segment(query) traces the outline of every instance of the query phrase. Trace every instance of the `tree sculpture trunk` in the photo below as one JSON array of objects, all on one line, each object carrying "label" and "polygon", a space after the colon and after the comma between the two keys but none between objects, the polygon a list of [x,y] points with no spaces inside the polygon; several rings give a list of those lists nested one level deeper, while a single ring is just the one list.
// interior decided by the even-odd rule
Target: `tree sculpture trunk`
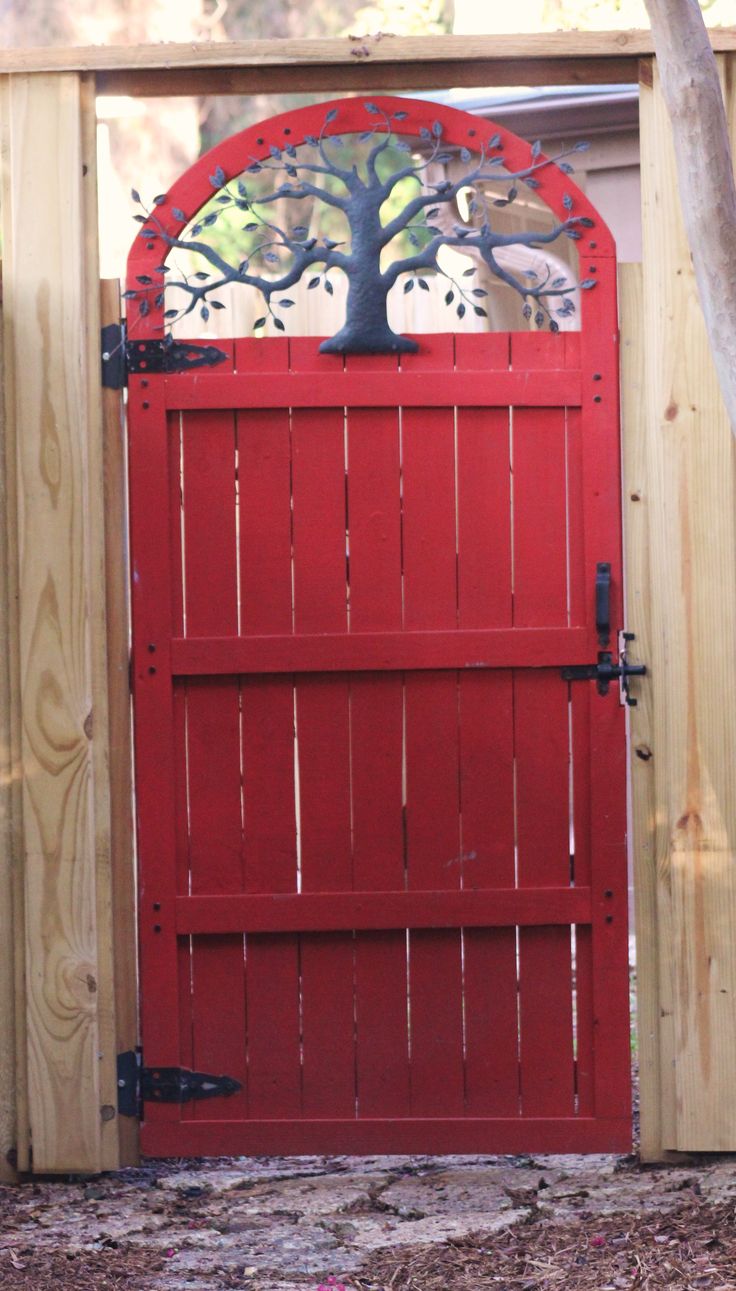
[{"label": "tree sculpture trunk", "polygon": [[377,255],[375,266],[370,263],[355,270],[348,275],[348,291],[345,324],[336,334],[319,345],[322,353],[366,353],[415,352],[418,348],[416,342],[393,331],[388,323],[387,310],[388,288],[380,276]]},{"label": "tree sculpture trunk", "polygon": [[662,90],[672,125],[682,211],[711,349],[732,429],[736,435],[736,193],[727,122],[716,62],[698,0],[646,0],[654,39]]}]

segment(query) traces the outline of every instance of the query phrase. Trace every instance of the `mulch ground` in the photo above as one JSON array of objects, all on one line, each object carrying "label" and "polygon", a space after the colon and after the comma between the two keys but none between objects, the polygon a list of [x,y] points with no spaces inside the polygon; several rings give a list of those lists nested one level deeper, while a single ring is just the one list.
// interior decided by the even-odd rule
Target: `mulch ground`
[{"label": "mulch ground", "polygon": [[117,1291],[125,1287],[129,1291],[146,1291],[157,1286],[157,1274],[163,1267],[160,1250],[150,1251],[138,1248],[128,1250],[108,1249],[97,1252],[61,1253],[26,1246],[17,1248],[3,1249],[0,1253],[0,1288],[4,1291]]},{"label": "mulch ground", "polygon": [[533,1211],[528,1222],[492,1235],[477,1234],[457,1242],[379,1252],[348,1285],[364,1291],[442,1291],[546,1291],[549,1287],[567,1291],[727,1291],[736,1290],[736,1208],[733,1202],[711,1204],[703,1200],[691,1203],[666,1214],[587,1216],[583,1213],[573,1222],[558,1224]]}]

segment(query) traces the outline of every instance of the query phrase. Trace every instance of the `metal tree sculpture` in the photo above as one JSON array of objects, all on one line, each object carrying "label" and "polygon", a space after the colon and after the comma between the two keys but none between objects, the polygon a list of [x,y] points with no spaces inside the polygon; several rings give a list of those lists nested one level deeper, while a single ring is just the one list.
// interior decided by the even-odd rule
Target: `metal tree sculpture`
[{"label": "metal tree sculpture", "polygon": [[[401,109],[388,113],[372,102],[362,103],[366,113],[377,120],[357,138],[365,154],[342,165],[337,157],[345,151],[345,137],[329,131],[340,115],[337,107],[327,112],[319,136],[304,136],[316,159],[302,160],[293,144],[272,145],[268,159],[247,158],[240,177],[230,183],[219,165],[210,177],[215,206],[177,236],[158,218],[167,196],[155,197],[152,209],[136,216],[144,239],[160,241],[169,250],[187,250],[207,263],[208,269],[174,277],[166,265],[159,266],[168,287],[179,289],[188,298],[182,309],[167,309],[164,316],[170,324],[198,308],[205,322],[211,309],[224,307],[211,296],[223,286],[232,282],[259,290],[267,311],[254,325],[257,330],[270,314],[278,331],[285,325],[274,309],[289,309],[295,302],[283,294],[311,269],[321,266],[323,272],[309,279],[309,289],[322,283],[330,293],[329,270],[342,269],[348,283],[345,326],[319,347],[325,353],[414,352],[417,343],[392,331],[387,318],[387,296],[399,279],[405,277],[404,292],[429,287],[423,274],[435,272],[450,280],[445,302],[461,319],[470,308],[479,316],[487,313],[479,301],[487,292],[458,283],[437,261],[442,246],[474,250],[494,276],[515,290],[522,299],[524,316],[558,331],[554,313],[565,318],[575,311],[571,293],[596,286],[593,278],[574,285],[548,267],[542,275],[530,271],[517,277],[496,257],[500,248],[519,245],[537,249],[564,236],[578,240],[580,227],[593,228],[593,219],[572,214],[573,199],[566,195],[563,203],[570,216],[546,232],[495,232],[491,209],[512,204],[520,187],[538,188],[536,173],[556,162],[568,174],[573,168],[561,159],[588,146],[582,143],[552,159],[542,157],[540,143],[532,144],[530,163],[522,169],[507,170],[500,134],[479,146],[474,165],[458,179],[429,183],[429,169],[456,159],[470,163],[473,157],[468,147],[447,151],[440,120],[419,129],[425,155],[412,155],[412,146],[400,137],[400,124],[409,114]],[[283,228],[268,217],[275,203],[319,201],[344,219],[350,240],[311,236],[306,224]],[[243,212],[250,247],[244,258],[233,264],[206,236],[225,211]],[[476,226],[454,225],[445,215],[443,230],[433,223],[464,188],[474,190],[469,209],[478,222]],[[125,294],[138,300],[141,315],[148,313],[151,291],[160,307],[161,290],[148,275],[139,276],[140,287]],[[418,191],[386,218],[386,207],[399,202],[398,185],[415,184]],[[390,260],[386,250],[403,237],[412,251]],[[267,191],[258,191],[263,172],[273,172],[278,180]],[[170,212],[179,225],[187,225],[187,213],[175,207]],[[397,152],[411,157],[396,165]]]}]

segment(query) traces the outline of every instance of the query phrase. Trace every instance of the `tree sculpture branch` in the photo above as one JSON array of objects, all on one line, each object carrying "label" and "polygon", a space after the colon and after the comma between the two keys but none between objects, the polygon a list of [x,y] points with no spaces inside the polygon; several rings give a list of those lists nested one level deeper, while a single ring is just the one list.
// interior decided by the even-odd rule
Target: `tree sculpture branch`
[{"label": "tree sculpture branch", "polygon": [[[520,277],[500,265],[494,253],[498,248],[518,244],[536,248],[565,235],[576,240],[592,220],[572,214],[573,199],[564,198],[569,216],[546,233],[503,233],[493,228],[493,207],[507,207],[517,198],[520,186],[538,187],[537,173],[556,161],[567,172],[573,168],[563,159],[586,146],[581,144],[553,159],[542,158],[540,144],[533,144],[531,163],[520,170],[508,170],[499,135],[481,147],[477,161],[458,179],[429,184],[425,175],[430,168],[455,160],[458,152],[446,148],[440,121],[419,130],[424,156],[396,166],[395,153],[411,153],[411,145],[400,138],[397,126],[408,114],[400,110],[390,116],[368,101],[363,106],[376,121],[358,137],[358,143],[370,145],[361,170],[359,162],[341,166],[333,155],[345,144],[341,135],[326,133],[338,110],[328,112],[319,135],[305,138],[320,160],[301,160],[294,145],[272,146],[265,161],[250,157],[241,178],[229,183],[219,166],[210,178],[215,206],[178,237],[168,232],[156,210],[167,198],[155,198],[153,209],[135,217],[142,223],[141,237],[160,240],[167,252],[184,249],[202,259],[208,269],[167,279],[167,286],[183,292],[187,304],[164,313],[170,323],[198,309],[206,322],[210,308],[224,307],[212,295],[231,282],[257,289],[265,302],[266,314],[254,324],[259,329],[270,315],[278,331],[285,325],[274,309],[289,309],[295,302],[280,294],[296,284],[311,267],[321,271],[307,283],[310,289],[321,284],[331,293],[330,270],[340,269],[349,281],[346,325],[321,349],[338,352],[379,352],[415,348],[415,343],[396,335],[387,324],[386,302],[389,291],[403,276],[405,292],[429,286],[422,274],[442,275],[451,283],[444,299],[462,319],[469,308],[480,317],[487,313],[479,302],[487,291],[459,283],[441,267],[437,257],[443,247],[474,249],[495,277],[516,291],[522,299],[524,316],[558,331],[555,314],[566,318],[575,310],[571,296],[577,288],[564,278],[528,272]],[[307,225],[285,229],[267,217],[268,208],[279,202],[310,199],[335,211],[348,224],[350,243],[310,235]],[[202,236],[227,211],[247,215],[243,230],[249,238],[249,252],[235,265]],[[476,226],[439,228],[430,222],[468,187],[474,191],[470,209],[481,216]],[[380,215],[387,201],[396,204],[400,184],[413,184],[420,188],[385,222]],[[416,250],[381,266],[381,258],[390,244],[404,236]],[[159,304],[162,289],[144,276],[139,280],[141,313],[148,312],[150,292]],[[273,173],[274,187],[261,192],[256,175]],[[471,151],[461,147],[460,161],[471,163]],[[185,213],[176,209],[171,212],[180,223],[186,223]],[[578,284],[583,290],[595,287],[594,279]],[[311,176],[324,176],[325,183],[315,183]]]}]

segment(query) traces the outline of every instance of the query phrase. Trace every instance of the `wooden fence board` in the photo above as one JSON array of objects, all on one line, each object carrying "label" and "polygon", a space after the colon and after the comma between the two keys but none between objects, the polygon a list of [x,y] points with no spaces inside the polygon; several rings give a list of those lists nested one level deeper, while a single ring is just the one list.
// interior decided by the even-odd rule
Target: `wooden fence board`
[{"label": "wooden fence board", "polygon": [[[105,573],[107,624],[110,826],[110,855],[113,913],[114,994],[116,1047],[118,1053],[136,1048],[139,1039],[136,958],[137,947],[132,800],[131,713],[129,678],[129,615],[127,583],[126,441],[122,390],[104,389],[102,393],[104,472]],[[118,1120],[119,1165],[128,1166],[138,1164],[138,1124],[136,1118],[126,1117]],[[120,283],[116,280],[102,280],[100,295],[100,321],[102,326],[121,321]]]},{"label": "wooden fence board", "polygon": [[18,502],[19,631],[24,885],[30,1123],[35,1171],[95,1170],[117,1164],[114,1015],[112,994],[106,667],[98,287],[92,81],[72,74],[10,77],[3,123],[6,331],[6,369],[15,370],[8,421],[16,459]]},{"label": "wooden fence board", "polygon": [[[736,1102],[732,1086],[736,1057],[736,943],[736,878],[731,840],[736,828],[736,658],[736,487],[733,439],[713,368],[677,197],[677,179],[668,117],[655,72],[641,84],[645,360],[646,366],[645,441],[651,598],[651,632],[647,662],[651,668],[654,819],[653,824],[659,975],[662,1149],[733,1150],[736,1146]],[[672,1027],[675,1099],[666,1076]]]},{"label": "wooden fence board", "polygon": [[[16,1121],[16,1051],[15,1036],[16,1014],[14,945],[15,927],[13,887],[16,854],[14,848],[12,713],[13,694],[11,681],[10,650],[16,624],[9,595],[10,576],[7,527],[0,524],[0,1033],[4,1037],[0,1052],[0,1182],[13,1182],[16,1176],[12,1163],[17,1140]],[[8,496],[3,395],[0,391],[0,509],[5,516],[8,512]],[[0,296],[0,372],[2,372],[3,347],[2,330],[2,301]]]},{"label": "wooden fence board", "polygon": [[[650,675],[644,683],[635,686],[637,705],[630,713],[631,757],[631,844],[634,879],[637,982],[636,1030],[639,1073],[641,1130],[640,1151],[644,1160],[657,1160],[661,1155],[666,1111],[670,1117],[665,1136],[673,1142],[674,1081],[671,1007],[666,1018],[661,1015],[659,999],[657,875],[654,860],[653,834],[655,811],[654,781],[653,712],[655,678]],[[642,274],[641,264],[619,265],[623,463],[626,578],[626,621],[636,640],[629,651],[634,661],[651,659],[650,599],[651,595],[648,537],[649,488],[646,472],[646,433]]]},{"label": "wooden fence board", "polygon": [[[25,900],[22,859],[22,823],[20,679],[18,616],[18,573],[17,474],[16,436],[11,433],[16,371],[11,360],[9,317],[6,309],[3,314],[2,391],[4,484],[4,536],[7,544],[6,553],[7,630],[3,632],[3,645],[7,650],[8,720],[10,796],[6,804],[11,813],[9,843],[12,863],[12,919],[9,929],[12,939],[14,1002],[14,1026],[8,1049],[15,1051],[14,1092],[16,1167],[20,1172],[28,1171],[30,1162],[25,977]],[[10,206],[10,170],[7,132],[0,127],[0,176],[2,184],[0,211]],[[8,120],[10,77],[0,78],[0,122]],[[13,232],[7,221],[3,230],[3,252],[7,263],[12,257]]]},{"label": "wooden fence board", "polygon": [[[144,95],[253,94],[293,90],[295,74],[302,92],[357,89],[401,89],[405,91],[456,86],[628,83],[636,79],[637,59],[654,52],[650,31],[618,31],[606,32],[560,32],[512,35],[392,36],[385,40],[382,35],[300,40],[267,39],[228,43],[173,44],[127,47],[106,46],[12,50],[0,52],[0,72],[59,71],[94,72],[99,93]],[[710,33],[716,50],[736,49],[736,29],[726,28]]]}]

